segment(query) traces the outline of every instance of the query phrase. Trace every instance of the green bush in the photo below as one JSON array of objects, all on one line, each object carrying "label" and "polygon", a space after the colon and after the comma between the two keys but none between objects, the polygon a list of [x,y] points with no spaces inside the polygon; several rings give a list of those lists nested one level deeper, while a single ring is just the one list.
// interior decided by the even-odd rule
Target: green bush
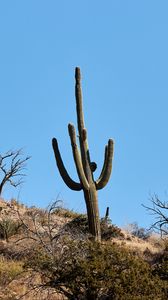
[{"label": "green bush", "polygon": [[30,268],[42,275],[44,286],[52,287],[56,291],[61,293],[68,297],[68,299],[90,299],[94,300],[98,299],[129,300],[159,300],[167,299],[165,289],[164,291],[162,282],[157,275],[152,274],[152,270],[150,266],[140,258],[137,256],[135,257],[131,252],[124,248],[110,243],[100,244],[89,241],[79,241],[65,240],[60,250],[55,249],[54,255],[46,252],[41,248],[36,249],[25,265],[25,268]]}]

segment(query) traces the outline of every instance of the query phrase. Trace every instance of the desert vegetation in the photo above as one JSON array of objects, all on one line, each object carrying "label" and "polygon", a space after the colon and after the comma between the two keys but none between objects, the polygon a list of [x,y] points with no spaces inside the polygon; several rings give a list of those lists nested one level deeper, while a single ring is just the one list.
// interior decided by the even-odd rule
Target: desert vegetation
[{"label": "desert vegetation", "polygon": [[[78,176],[79,182],[72,181],[63,163],[56,138],[52,139],[52,144],[57,166],[64,181],[69,188],[78,191],[83,190],[86,207],[86,214],[80,214],[63,207],[62,202],[57,200],[45,209],[34,207],[28,207],[14,199],[7,201],[0,199],[0,300],[28,300],[32,299],[39,300],[56,300],[60,299],[79,300],[159,300],[168,300],[168,218],[167,214],[168,204],[155,196],[152,199],[152,206],[145,209],[154,214],[155,219],[150,231],[140,227],[135,222],[124,229],[120,228],[111,222],[108,207],[104,218],[100,219],[99,212],[97,191],[103,188],[108,182],[112,169],[113,147],[113,140],[110,138],[105,148],[104,164],[98,180],[94,178],[94,172],[98,165],[90,159],[82,106],[81,76],[80,69],[76,67],[75,74],[75,84],[76,106],[80,152],[76,140],[75,126],[68,124],[73,156]],[[0,195],[7,184],[16,187],[21,184],[24,174],[23,170],[29,157],[21,158],[22,152],[18,151],[9,151],[0,156]],[[157,230],[157,235],[153,233]]]},{"label": "desert vegetation", "polygon": [[[89,231],[87,215],[78,214],[62,207],[60,201],[57,201],[51,205],[46,210],[34,207],[29,208],[12,200],[12,206],[10,202],[1,200],[1,216],[2,220],[6,214],[8,217],[6,222],[10,224],[10,233],[7,240],[5,235],[1,235],[0,246],[0,299],[54,299],[139,299],[167,299],[168,293],[168,247],[166,239],[162,239],[151,232],[150,235],[141,235],[142,229],[140,227],[140,236],[137,236],[138,229],[138,225],[131,225],[129,230],[120,229],[109,220],[104,219],[100,220],[102,236],[101,243],[93,240]],[[136,233],[132,232],[132,228],[136,229]],[[20,227],[15,227],[17,223]]]}]

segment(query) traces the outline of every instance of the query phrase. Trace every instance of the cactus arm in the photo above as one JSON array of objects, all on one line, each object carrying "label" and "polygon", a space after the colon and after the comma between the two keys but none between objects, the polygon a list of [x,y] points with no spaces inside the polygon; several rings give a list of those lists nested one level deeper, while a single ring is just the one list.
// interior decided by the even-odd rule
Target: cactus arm
[{"label": "cactus arm", "polygon": [[72,148],[73,154],[74,159],[78,175],[80,179],[80,181],[83,186],[85,190],[89,190],[89,185],[84,172],[82,164],[81,159],[78,148],[76,141],[76,137],[75,128],[72,124],[69,124],[68,127],[70,137],[71,141]]},{"label": "cactus arm", "polygon": [[105,170],[107,163],[108,148],[108,145],[106,145],[105,148],[104,157],[104,161],[103,165],[102,170],[101,172],[98,180],[96,180],[96,183],[97,185],[100,180],[100,178],[102,178],[105,171]]},{"label": "cactus arm", "polygon": [[58,168],[59,171],[62,178],[67,186],[71,189],[76,191],[80,191],[82,189],[82,185],[81,184],[76,182],[72,180],[67,172],[67,171],[63,163],[59,149],[57,141],[54,137],[52,140],[52,144],[55,156],[56,161]]},{"label": "cactus arm", "polygon": [[95,183],[96,185],[96,189],[99,190],[106,186],[106,185],[108,182],[111,174],[112,168],[112,164],[113,152],[114,144],[112,139],[111,138],[108,142],[108,146],[106,146],[105,151],[105,158],[103,168],[101,174],[99,178]]}]

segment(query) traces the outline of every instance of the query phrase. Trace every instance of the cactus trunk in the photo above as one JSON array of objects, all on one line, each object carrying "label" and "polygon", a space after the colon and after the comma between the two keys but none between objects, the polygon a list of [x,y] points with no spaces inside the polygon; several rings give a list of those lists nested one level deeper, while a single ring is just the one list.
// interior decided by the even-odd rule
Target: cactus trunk
[{"label": "cactus trunk", "polygon": [[113,146],[113,140],[110,139],[107,146],[105,148],[105,155],[103,168],[99,178],[95,182],[93,174],[97,167],[96,163],[90,161],[90,157],[87,136],[87,131],[85,127],[82,103],[81,78],[80,69],[76,67],[75,74],[76,83],[75,87],[76,103],[77,120],[79,137],[80,151],[79,151],[76,139],[75,127],[71,124],[68,125],[69,133],[71,141],[72,150],[76,168],[80,182],[78,183],[72,180],[68,174],[64,166],[60,153],[58,146],[57,140],[54,138],[52,142],[57,165],[60,173],[63,179],[67,186],[74,190],[78,191],[83,190],[87,211],[89,230],[94,237],[96,241],[100,241],[101,239],[100,222],[98,204],[98,199],[97,190],[102,189],[107,183],[110,177],[111,172],[112,168]]},{"label": "cactus trunk", "polygon": [[88,220],[88,224],[90,233],[94,236],[96,241],[101,241],[101,237],[100,222],[98,204],[98,198],[97,191],[95,187],[91,188],[90,187],[89,191],[84,191],[84,196],[86,204]]},{"label": "cactus trunk", "polygon": [[87,189],[83,188],[86,207],[87,208],[88,224],[90,233],[94,236],[96,240],[100,241],[101,239],[100,224],[99,214],[98,203],[98,197],[96,187],[93,178],[93,176],[91,168],[90,156],[88,147],[87,132],[85,128],[83,111],[82,102],[82,94],[80,81],[81,79],[80,69],[76,68],[75,76],[76,80],[75,90],[76,98],[77,123],[78,125],[79,138],[81,154],[81,158],[84,171],[87,180],[89,184],[89,188]]}]

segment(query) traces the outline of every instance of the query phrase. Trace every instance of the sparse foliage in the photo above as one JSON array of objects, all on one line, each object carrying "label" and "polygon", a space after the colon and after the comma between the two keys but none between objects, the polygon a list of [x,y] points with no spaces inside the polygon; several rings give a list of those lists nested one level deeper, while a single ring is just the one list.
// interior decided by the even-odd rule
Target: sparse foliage
[{"label": "sparse foliage", "polygon": [[26,165],[26,161],[31,157],[27,156],[26,158],[22,158],[22,153],[21,149],[19,150],[13,151],[9,151],[3,154],[0,154],[0,194],[1,196],[4,187],[8,182],[11,186],[16,187],[22,183],[23,182],[23,178],[25,175],[23,171]]},{"label": "sparse foliage", "polygon": [[[35,208],[31,209],[22,217],[18,210],[18,214],[19,220],[24,230],[24,234],[17,242],[18,245],[22,245],[26,248],[25,251],[29,253],[30,248],[32,251],[32,246],[34,244],[33,249],[37,247],[44,248],[44,251],[50,254],[54,255],[56,241],[61,239],[64,235],[68,234],[68,230],[60,220],[58,216],[54,213],[57,208],[60,207],[60,200],[53,203],[45,210]],[[29,241],[29,247],[27,247],[27,244],[22,244],[22,240]]]},{"label": "sparse foliage", "polygon": [[161,234],[161,236],[167,236],[168,234],[168,202],[160,200],[158,196],[155,193],[155,195],[151,197],[151,200],[152,206],[147,206],[143,205],[150,213],[150,214],[154,215],[156,221],[150,227]]}]

